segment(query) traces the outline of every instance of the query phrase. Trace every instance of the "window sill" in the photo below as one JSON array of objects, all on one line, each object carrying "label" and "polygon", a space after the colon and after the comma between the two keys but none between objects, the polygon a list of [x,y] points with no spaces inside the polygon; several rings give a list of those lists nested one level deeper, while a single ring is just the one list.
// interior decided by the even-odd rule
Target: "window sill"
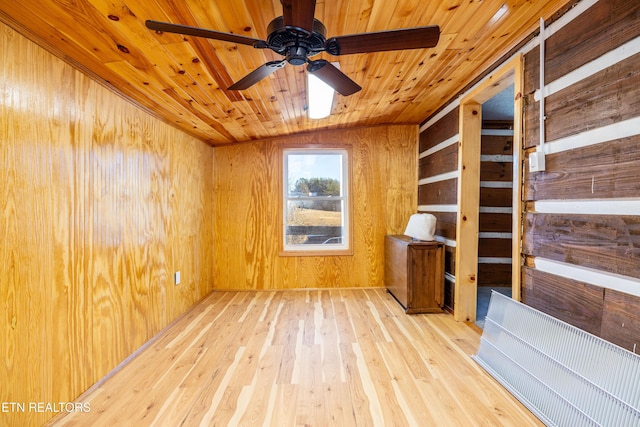
[{"label": "window sill", "polygon": [[282,250],[278,253],[280,257],[317,257],[340,256],[353,256],[353,249],[320,250],[297,250],[293,249],[291,250]]}]

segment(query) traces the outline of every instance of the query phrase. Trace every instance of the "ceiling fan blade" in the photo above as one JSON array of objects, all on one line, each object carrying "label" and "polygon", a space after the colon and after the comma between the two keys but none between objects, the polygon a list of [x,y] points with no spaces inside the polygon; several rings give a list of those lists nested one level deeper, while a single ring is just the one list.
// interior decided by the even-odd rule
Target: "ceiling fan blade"
[{"label": "ceiling fan blade", "polygon": [[286,60],[279,61],[272,61],[262,65],[228,88],[230,90],[243,90],[247,89],[268,76],[286,65]]},{"label": "ceiling fan blade", "polygon": [[201,28],[183,25],[150,20],[146,20],[145,25],[152,30],[173,33],[193,36],[206,38],[253,46],[257,48],[263,48],[267,47],[266,41],[229,33],[225,33]]},{"label": "ceiling fan blade", "polygon": [[303,30],[306,33],[311,34],[314,27],[314,19],[316,3],[316,0],[281,0],[283,7],[283,15],[284,25],[287,27],[291,27],[299,30]]},{"label": "ceiling fan blade", "polygon": [[344,96],[349,96],[363,89],[345,74],[326,60],[317,60],[309,62],[307,69],[308,71],[330,86],[339,93]]},{"label": "ceiling fan blade", "polygon": [[413,49],[433,47],[437,45],[440,34],[440,30],[438,25],[376,32],[340,36],[331,38],[325,43],[325,50],[332,55],[341,55],[384,51]]}]

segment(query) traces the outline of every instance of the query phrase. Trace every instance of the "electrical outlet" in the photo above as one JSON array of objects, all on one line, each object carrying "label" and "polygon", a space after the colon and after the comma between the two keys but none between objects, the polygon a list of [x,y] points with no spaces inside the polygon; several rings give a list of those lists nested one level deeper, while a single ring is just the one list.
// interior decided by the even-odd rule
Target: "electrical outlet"
[{"label": "electrical outlet", "polygon": [[534,151],[529,156],[529,172],[540,172],[545,170],[545,153],[542,151]]},{"label": "electrical outlet", "polygon": [[179,286],[181,278],[180,277],[180,271],[178,271],[174,273],[174,284]]}]

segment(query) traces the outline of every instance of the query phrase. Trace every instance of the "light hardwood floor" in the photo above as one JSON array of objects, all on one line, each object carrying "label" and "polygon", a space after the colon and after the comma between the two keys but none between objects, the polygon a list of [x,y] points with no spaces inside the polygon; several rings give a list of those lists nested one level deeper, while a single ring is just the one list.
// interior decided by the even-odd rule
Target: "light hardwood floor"
[{"label": "light hardwood floor", "polygon": [[81,396],[77,401],[90,405],[90,412],[75,412],[54,420],[50,425],[111,426],[254,426],[542,426],[538,420],[468,356],[476,352],[480,337],[478,330],[456,321],[448,314],[407,315],[384,289],[334,289],[301,291],[214,292],[156,338],[151,344],[104,382]]}]

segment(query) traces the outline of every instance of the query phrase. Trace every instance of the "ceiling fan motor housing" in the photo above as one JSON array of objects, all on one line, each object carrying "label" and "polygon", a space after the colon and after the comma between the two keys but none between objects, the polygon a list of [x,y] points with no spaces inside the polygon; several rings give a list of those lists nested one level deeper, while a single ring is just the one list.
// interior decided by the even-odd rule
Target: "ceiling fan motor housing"
[{"label": "ceiling fan motor housing", "polygon": [[284,25],[284,18],[280,16],[271,21],[267,29],[268,35],[267,40],[267,44],[270,49],[279,54],[284,56],[289,63],[293,65],[302,65],[308,62],[308,57],[313,56],[323,51],[326,39],[326,27],[318,20],[314,18],[313,32],[309,32],[293,27],[288,27]]}]

